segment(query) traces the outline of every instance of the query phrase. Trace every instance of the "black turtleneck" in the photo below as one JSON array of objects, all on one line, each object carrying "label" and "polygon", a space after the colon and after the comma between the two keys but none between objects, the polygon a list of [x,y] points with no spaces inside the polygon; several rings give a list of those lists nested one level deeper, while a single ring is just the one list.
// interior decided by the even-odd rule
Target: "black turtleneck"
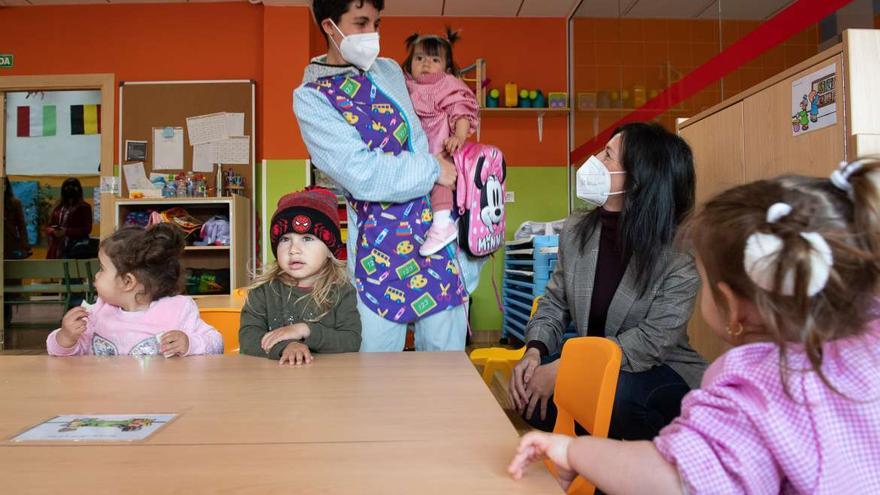
[{"label": "black turtleneck", "polygon": [[588,335],[604,337],[608,310],[622,278],[629,260],[622,251],[620,227],[620,212],[611,212],[604,209],[599,209],[599,218],[601,226],[601,233],[588,324]]},{"label": "black turtleneck", "polygon": [[[623,254],[620,238],[620,212],[611,212],[600,208],[598,212],[601,231],[594,283],[588,319],[588,335],[604,337],[608,309],[624,274],[629,258]],[[548,350],[542,341],[529,341],[527,347],[537,347],[543,356],[547,356]],[[569,301],[570,305],[577,307],[577,301]]]}]

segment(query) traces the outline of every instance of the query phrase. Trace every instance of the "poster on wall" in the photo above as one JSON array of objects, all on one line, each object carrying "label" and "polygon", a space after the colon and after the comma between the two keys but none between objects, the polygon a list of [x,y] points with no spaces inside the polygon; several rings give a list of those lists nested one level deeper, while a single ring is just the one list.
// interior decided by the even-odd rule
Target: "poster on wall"
[{"label": "poster on wall", "polygon": [[837,117],[835,92],[836,82],[836,64],[832,64],[824,68],[800,78],[792,82],[791,104],[792,114],[791,118],[792,132],[794,136],[805,134],[822,128],[834,125]]},{"label": "poster on wall", "polygon": [[5,106],[5,133],[6,173],[10,175],[99,175],[101,137],[100,114],[101,92],[97,90],[83,91],[61,91],[7,92]]}]

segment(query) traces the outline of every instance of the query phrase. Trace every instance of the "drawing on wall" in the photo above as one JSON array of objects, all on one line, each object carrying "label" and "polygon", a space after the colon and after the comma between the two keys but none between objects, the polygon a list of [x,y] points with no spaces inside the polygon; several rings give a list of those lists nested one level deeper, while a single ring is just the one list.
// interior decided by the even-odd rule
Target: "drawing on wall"
[{"label": "drawing on wall", "polygon": [[835,96],[836,78],[836,64],[832,64],[824,68],[800,78],[792,82],[792,113],[791,122],[793,135],[800,135],[836,124],[836,100]]}]

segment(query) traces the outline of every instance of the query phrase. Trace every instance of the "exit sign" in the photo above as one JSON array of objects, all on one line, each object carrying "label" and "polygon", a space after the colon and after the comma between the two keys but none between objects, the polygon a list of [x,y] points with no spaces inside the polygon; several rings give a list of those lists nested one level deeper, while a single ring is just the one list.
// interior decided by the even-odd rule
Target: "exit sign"
[{"label": "exit sign", "polygon": [[0,68],[12,68],[14,64],[14,56],[11,54],[0,54]]}]

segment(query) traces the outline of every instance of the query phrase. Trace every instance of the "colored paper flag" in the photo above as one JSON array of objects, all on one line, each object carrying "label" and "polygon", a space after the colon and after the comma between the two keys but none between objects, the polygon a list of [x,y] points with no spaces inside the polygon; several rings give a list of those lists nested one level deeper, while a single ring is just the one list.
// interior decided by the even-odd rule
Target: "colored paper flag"
[{"label": "colored paper flag", "polygon": [[91,105],[71,105],[71,135],[80,135],[99,134],[101,130],[100,109],[101,105],[97,104]]},{"label": "colored paper flag", "polygon": [[56,135],[56,105],[45,105],[39,106],[35,105],[33,106],[21,106],[17,107],[17,137],[31,137],[52,136]]}]

